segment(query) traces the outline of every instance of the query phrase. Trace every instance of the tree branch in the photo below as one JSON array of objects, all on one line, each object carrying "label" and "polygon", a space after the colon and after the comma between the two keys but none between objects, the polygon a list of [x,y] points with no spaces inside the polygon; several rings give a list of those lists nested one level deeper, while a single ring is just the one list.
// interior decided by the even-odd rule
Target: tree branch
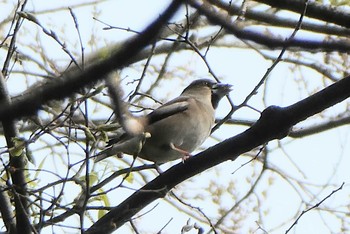
[{"label": "tree branch", "polygon": [[[48,83],[43,83],[31,89],[20,97],[10,104],[4,102],[0,102],[0,120],[12,120],[12,119],[35,114],[38,109],[40,109],[41,105],[51,100],[62,99],[78,91],[83,87],[85,87],[103,79],[108,73],[116,69],[119,69],[129,65],[132,60],[142,49],[148,45],[157,37],[163,26],[172,16],[178,9],[182,2],[181,0],[174,0],[159,18],[152,23],[142,32],[131,39],[127,40],[126,44],[121,44],[116,48],[107,48],[99,54],[89,60],[92,61],[97,61],[82,71],[77,69],[73,69],[63,75],[63,77],[55,79]],[[101,58],[105,58],[107,53],[107,58],[101,61]],[[111,55],[109,50],[112,50]]]},{"label": "tree branch", "polygon": [[[26,157],[22,151],[19,155],[13,155],[9,152],[10,164],[6,169],[11,177],[11,186],[14,197],[15,211],[15,215],[12,211],[7,192],[8,191],[1,188],[4,186],[0,186],[1,190],[0,191],[1,206],[0,208],[8,233],[32,233],[32,229],[30,223],[30,217],[28,204],[27,197],[27,185],[24,173],[24,169],[25,165]],[[13,120],[5,120],[1,121],[8,150],[9,149],[15,147],[14,138],[18,137],[18,131]],[[0,100],[2,103],[11,104],[10,96],[9,96],[4,77],[1,71],[0,73]],[[14,216],[17,220],[15,222]]]},{"label": "tree branch", "polygon": [[[246,29],[242,29],[236,25],[228,21],[226,16],[219,12],[212,10],[212,6],[207,3],[200,3],[195,0],[188,0],[189,4],[196,9],[202,14],[206,16],[211,23],[219,25],[223,27],[230,33],[241,39],[250,40],[258,44],[267,46],[269,48],[302,48],[305,50],[316,51],[321,50],[324,52],[336,51],[343,52],[348,52],[350,49],[350,44],[346,40],[320,41],[300,39],[295,38],[290,41],[262,34],[261,32]],[[302,6],[305,7],[305,4]]]},{"label": "tree branch", "polygon": [[[350,28],[350,16],[348,12],[340,11],[333,7],[329,6],[321,5],[320,3],[314,2],[309,1],[308,6],[306,13],[306,16],[309,17],[324,21],[324,22],[331,23],[348,28]],[[288,10],[293,12],[300,13],[304,8],[305,0],[254,0],[257,2],[263,3],[275,8]]]},{"label": "tree branch", "polygon": [[317,93],[294,104],[283,108],[275,106],[271,106],[263,111],[259,120],[251,127],[242,133],[226,140],[204,151],[189,159],[184,163],[179,163],[163,173],[147,184],[105,215],[89,228],[86,233],[109,233],[117,229],[130,219],[138,212],[146,206],[157,199],[163,197],[175,186],[180,183],[191,177],[223,162],[229,160],[234,160],[240,155],[272,140],[284,138],[288,133],[291,127],[297,123],[304,120],[309,117],[344,100],[350,96],[350,75]]},{"label": "tree branch", "polygon": [[[276,26],[288,28],[294,28],[298,24],[297,20],[284,17],[280,17],[276,14],[272,13],[267,13],[264,11],[257,11],[248,9],[244,14],[244,18],[254,20],[260,23],[264,23],[268,24],[272,26]],[[302,29],[306,31],[315,32],[329,35],[346,36],[350,36],[350,29],[344,28],[340,26],[330,25],[326,25],[307,22],[303,22],[303,26]],[[237,15],[241,12],[241,8],[232,4],[229,4],[223,1],[207,0],[212,4],[226,11],[232,15]],[[298,13],[300,13],[303,8],[299,9]]]}]

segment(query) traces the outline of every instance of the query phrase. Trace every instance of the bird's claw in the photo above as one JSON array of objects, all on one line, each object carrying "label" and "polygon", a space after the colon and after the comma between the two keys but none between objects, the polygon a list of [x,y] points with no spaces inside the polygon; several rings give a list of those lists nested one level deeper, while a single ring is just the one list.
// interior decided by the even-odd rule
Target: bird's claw
[{"label": "bird's claw", "polygon": [[187,154],[184,154],[183,158],[182,156],[182,163],[186,163],[184,162],[192,156],[191,154],[187,152]]},{"label": "bird's claw", "polygon": [[170,146],[173,150],[177,151],[183,155],[182,160],[183,164],[185,161],[186,160],[192,156],[189,152],[180,148],[176,146],[172,143],[171,142]]}]

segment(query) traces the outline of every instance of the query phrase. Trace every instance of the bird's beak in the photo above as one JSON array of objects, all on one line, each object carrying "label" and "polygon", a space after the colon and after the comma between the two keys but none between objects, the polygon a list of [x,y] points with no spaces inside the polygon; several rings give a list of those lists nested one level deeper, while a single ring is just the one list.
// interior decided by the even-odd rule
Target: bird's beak
[{"label": "bird's beak", "polygon": [[213,85],[212,89],[214,94],[218,95],[218,96],[222,97],[226,95],[231,91],[232,91],[232,85],[228,84],[216,83],[218,84]]},{"label": "bird's beak", "polygon": [[217,83],[212,86],[212,95],[211,100],[213,108],[216,109],[220,100],[231,91],[232,91],[232,85],[228,84]]}]

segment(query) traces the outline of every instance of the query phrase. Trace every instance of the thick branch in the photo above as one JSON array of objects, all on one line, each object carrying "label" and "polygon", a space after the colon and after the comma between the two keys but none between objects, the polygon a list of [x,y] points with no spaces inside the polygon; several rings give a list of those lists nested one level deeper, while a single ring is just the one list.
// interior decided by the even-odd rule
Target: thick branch
[{"label": "thick branch", "polygon": [[[267,13],[264,11],[260,11],[252,10],[248,8],[244,14],[244,18],[254,20],[260,23],[266,23],[272,26],[275,26],[291,28],[295,28],[298,22],[297,20],[284,17],[280,17],[276,14],[272,13]],[[317,23],[303,22],[302,30],[308,31],[331,35],[346,36],[350,35],[350,30],[339,26],[324,24]],[[236,5],[227,3],[228,2],[213,0],[208,0],[211,4],[215,5],[220,8],[226,10],[229,14],[233,15],[237,15],[241,14],[241,7]]]},{"label": "thick branch", "polygon": [[226,29],[228,32],[243,40],[250,40],[258,44],[263,45],[269,48],[301,48],[305,50],[317,51],[321,50],[327,52],[331,51],[348,52],[350,49],[350,44],[346,40],[328,41],[320,41],[312,40],[298,39],[294,38],[293,40],[289,41],[282,39],[263,34],[260,32],[246,29],[242,29],[236,25],[228,21],[226,16],[219,12],[214,11],[209,4],[202,4],[195,0],[188,0],[189,4],[196,9],[202,14],[206,16],[211,23],[219,25]]},{"label": "thick branch", "polygon": [[14,215],[11,204],[10,197],[7,192],[7,190],[9,189],[2,185],[0,185],[0,210],[2,219],[5,225],[8,232],[9,233],[16,233],[16,224]]},{"label": "thick branch", "polygon": [[0,102],[0,120],[10,120],[24,116],[32,115],[40,108],[42,104],[46,103],[51,100],[64,98],[76,92],[83,87],[90,85],[99,80],[103,79],[107,74],[116,69],[119,69],[128,65],[139,52],[156,38],[163,26],[177,10],[181,4],[182,0],[174,0],[163,14],[141,33],[115,49],[110,56],[102,61],[100,61],[102,57],[108,55],[109,51],[104,51],[94,58],[99,61],[84,69],[83,71],[75,69],[74,71],[67,72],[62,78],[58,78],[52,82],[42,84],[42,85],[30,90],[11,104]]},{"label": "thick branch", "polygon": [[[27,184],[25,178],[24,172],[25,160],[25,156],[23,153],[20,155],[10,155],[11,178],[12,180],[14,199],[15,205],[16,215],[12,212],[11,205],[8,198],[7,190],[1,188],[0,193],[1,205],[0,209],[3,216],[3,219],[7,228],[8,233],[31,233],[31,228],[29,220],[29,213],[27,197]],[[7,145],[9,149],[15,146],[14,143],[13,138],[17,137],[17,130],[15,124],[13,120],[5,120],[1,122],[3,129]],[[0,101],[7,104],[11,103],[9,95],[6,86],[4,78],[0,71]],[[14,217],[16,217],[16,221],[15,223]]]},{"label": "thick branch", "polygon": [[[307,6],[306,16],[309,17],[324,21],[328,23],[334,23],[334,24],[348,28],[350,28],[350,13],[338,10],[334,7],[322,5],[320,3],[308,1],[308,8]],[[304,8],[305,4],[305,0],[254,0],[257,2],[263,3],[275,8],[289,10],[298,13],[302,12]]]},{"label": "thick branch", "polygon": [[165,196],[168,191],[178,184],[191,177],[223,162],[229,160],[234,160],[240,155],[253,149],[274,139],[281,139],[288,135],[290,128],[297,123],[304,120],[309,117],[344,100],[350,96],[350,75],[334,84],[311,96],[290,106],[284,108],[272,106],[263,111],[261,117],[254,125],[244,132],[212,147],[191,158],[184,163],[180,163],[174,166],[150,182],[132,195],[122,203],[108,213],[94,224],[86,233],[109,233],[121,226],[147,205],[157,199]]}]

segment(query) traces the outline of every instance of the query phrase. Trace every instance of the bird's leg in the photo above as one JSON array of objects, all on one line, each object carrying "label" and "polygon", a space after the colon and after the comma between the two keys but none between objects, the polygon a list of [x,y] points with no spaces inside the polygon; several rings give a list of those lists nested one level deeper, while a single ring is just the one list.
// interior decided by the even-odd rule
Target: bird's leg
[{"label": "bird's leg", "polygon": [[172,149],[176,151],[177,151],[183,155],[182,159],[182,163],[183,162],[189,158],[190,156],[191,158],[191,154],[187,151],[184,150],[177,147],[172,143],[170,143],[170,145],[171,149]]}]

